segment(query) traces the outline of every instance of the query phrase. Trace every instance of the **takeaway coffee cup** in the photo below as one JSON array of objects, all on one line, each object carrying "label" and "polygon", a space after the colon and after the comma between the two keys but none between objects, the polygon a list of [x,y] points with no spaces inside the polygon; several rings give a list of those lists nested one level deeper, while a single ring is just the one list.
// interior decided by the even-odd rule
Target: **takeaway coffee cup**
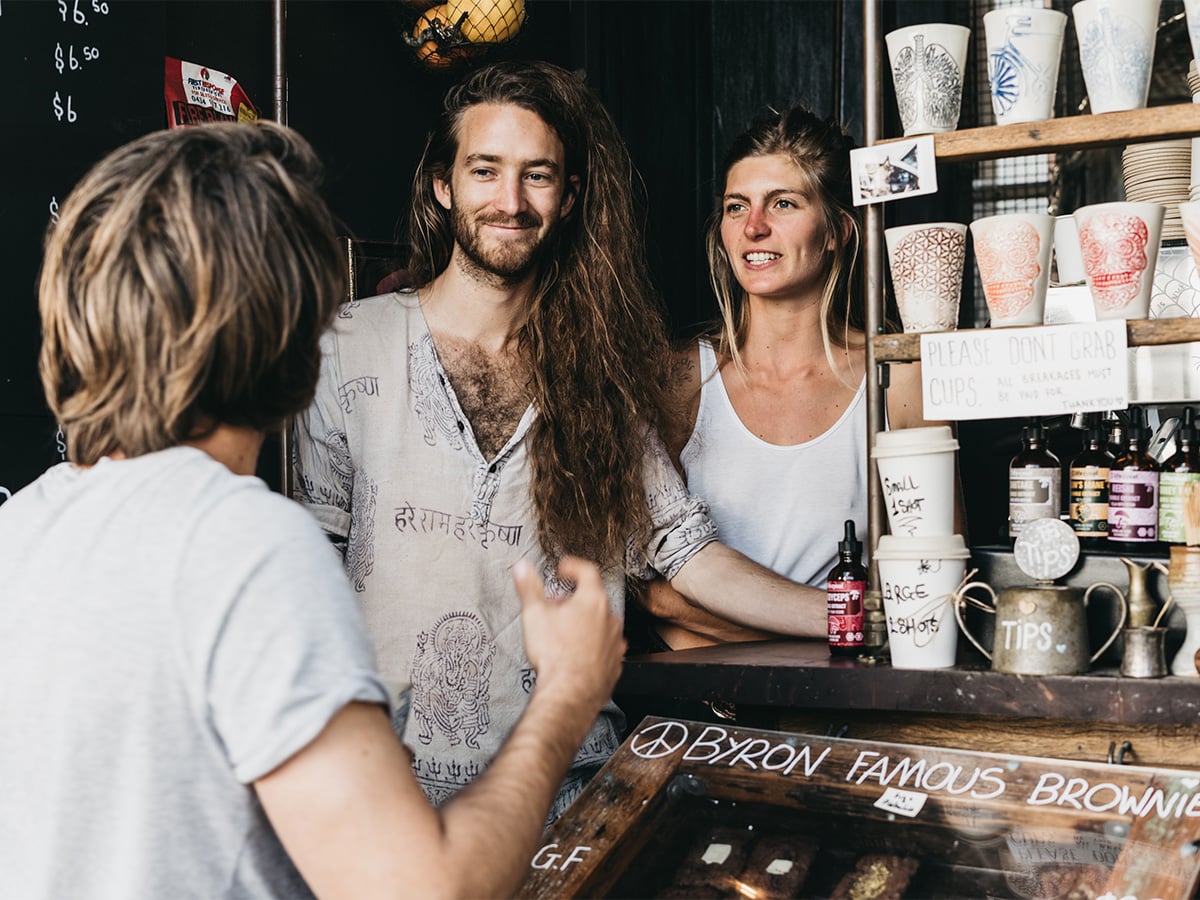
[{"label": "takeaway coffee cup", "polygon": [[918,669],[950,668],[955,664],[958,635],[953,596],[962,581],[969,552],[960,534],[922,537],[882,536],[873,557],[878,567],[892,663],[895,668]]},{"label": "takeaway coffee cup", "polygon": [[1074,212],[1086,279],[1093,301],[1097,320],[1128,319],[1144,319],[1148,317],[1163,220],[1165,211],[1161,204],[1149,202],[1114,202],[1085,206]]},{"label": "takeaway coffee cup", "polygon": [[980,278],[993,327],[1032,325],[1042,325],[1049,278],[1049,270],[1054,223],[1053,217],[1047,214],[1029,213],[1013,213],[976,219],[970,226]]},{"label": "takeaway coffee cup", "polygon": [[1044,120],[1053,117],[1059,65],[1067,16],[1063,13],[1045,8],[1006,7],[994,9],[984,15],[984,21],[988,58],[988,73],[993,109],[998,125]]},{"label": "takeaway coffee cup", "polygon": [[955,455],[959,445],[948,425],[884,431],[877,434],[872,454],[879,472],[891,534],[907,537],[952,535],[954,529]]},{"label": "takeaway coffee cup", "polygon": [[957,326],[965,255],[965,238],[967,226],[954,222],[934,222],[893,227],[885,230],[892,285],[904,331],[908,333],[954,330]]},{"label": "takeaway coffee cup", "polygon": [[964,26],[942,23],[930,23],[900,28],[886,34],[885,39],[900,116],[905,135],[948,132],[956,129],[961,111],[963,82],[970,30]]}]

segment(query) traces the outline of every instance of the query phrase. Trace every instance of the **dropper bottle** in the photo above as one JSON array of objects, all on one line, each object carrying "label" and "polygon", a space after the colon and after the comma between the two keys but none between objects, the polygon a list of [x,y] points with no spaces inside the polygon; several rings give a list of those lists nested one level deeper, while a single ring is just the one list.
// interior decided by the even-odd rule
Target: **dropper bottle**
[{"label": "dropper bottle", "polygon": [[854,520],[846,519],[844,525],[844,538],[838,543],[839,561],[830,572],[827,581],[827,603],[828,639],[831,656],[854,656],[863,652],[865,635],[863,602],[868,574],[861,561],[862,543],[856,539]]}]

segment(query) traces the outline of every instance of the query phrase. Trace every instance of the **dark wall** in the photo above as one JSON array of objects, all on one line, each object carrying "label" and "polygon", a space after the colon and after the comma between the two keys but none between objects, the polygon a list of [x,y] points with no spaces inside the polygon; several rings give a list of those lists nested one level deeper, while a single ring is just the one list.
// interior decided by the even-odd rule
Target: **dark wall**
[{"label": "dark wall", "polygon": [[[732,137],[767,107],[803,102],[822,114],[839,114],[861,138],[861,3],[838,0],[694,0],[529,0],[527,22],[518,38],[492,55],[544,59],[585,72],[620,126],[647,189],[647,256],[674,331],[684,335],[715,315],[704,269],[701,232],[712,203],[716,165]],[[273,115],[272,8],[268,0],[61,0],[57,2],[4,2],[0,7],[0,80],[18,89],[9,98],[5,138],[0,144],[0,261],[6,280],[0,310],[0,501],[61,458],[61,442],[37,380],[38,327],[35,284],[52,201],[60,202],[88,167],[111,149],[164,125],[163,56],[174,56],[228,73],[236,78],[263,115]],[[347,235],[378,241],[393,240],[405,214],[409,185],[429,123],[445,90],[461,73],[423,68],[403,39],[420,11],[410,2],[295,0],[287,5],[288,122],[307,136],[327,163],[326,194]],[[56,93],[64,105],[70,95],[75,122],[60,120],[52,106]],[[100,56],[70,70],[70,47],[81,61],[84,47],[99,48]],[[58,45],[64,48],[64,73],[54,65]]]}]

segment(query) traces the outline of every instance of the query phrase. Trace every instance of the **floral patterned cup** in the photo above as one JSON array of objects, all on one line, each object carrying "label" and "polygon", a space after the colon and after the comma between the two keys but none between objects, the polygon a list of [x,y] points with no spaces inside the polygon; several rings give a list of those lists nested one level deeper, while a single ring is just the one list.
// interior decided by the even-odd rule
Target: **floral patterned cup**
[{"label": "floral patterned cup", "polygon": [[948,132],[956,129],[962,105],[962,89],[970,30],[962,26],[939,23],[903,27],[888,33],[885,38],[893,75],[893,83],[905,135]]},{"label": "floral patterned cup", "polygon": [[955,330],[957,324],[964,266],[966,226],[956,222],[935,222],[923,224],[892,227],[885,231],[893,289],[905,333]]},{"label": "floral patterned cup", "polygon": [[1048,284],[1054,220],[1049,214],[1016,213],[981,218],[971,224],[976,260],[993,327],[1042,325]]},{"label": "floral patterned cup", "polygon": [[1116,319],[1139,319],[1148,317],[1164,211],[1162,204],[1147,202],[1114,202],[1081,207],[1075,213],[1086,280],[1092,296],[1097,320]]}]

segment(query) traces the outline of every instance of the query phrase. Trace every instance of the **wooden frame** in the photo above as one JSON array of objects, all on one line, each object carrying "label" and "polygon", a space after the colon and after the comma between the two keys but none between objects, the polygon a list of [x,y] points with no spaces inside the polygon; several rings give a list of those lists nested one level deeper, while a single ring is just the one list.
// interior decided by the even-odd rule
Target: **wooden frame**
[{"label": "wooden frame", "polygon": [[[930,879],[958,877],[958,890],[941,884],[938,896],[983,896],[961,886],[976,876],[1003,885],[1013,879],[1044,878],[1084,870],[1116,898],[1191,897],[1200,879],[1200,773],[941,749],[922,746],[835,739],[647,717],[550,831],[518,896],[534,898],[623,895],[636,882],[638,891],[662,890],[686,848],[673,858],[662,849],[673,835],[685,835],[702,818],[735,826],[756,809],[771,811],[776,824],[805,820],[808,834],[782,826],[798,840],[852,834],[859,849],[890,840],[897,854],[923,857],[912,887],[919,896],[933,887]],[[829,849],[823,843],[808,877],[838,878],[840,872],[816,874]],[[750,895],[737,880],[716,885],[728,893]],[[629,880],[638,868],[659,882]],[[707,824],[696,833],[704,841]]]}]

